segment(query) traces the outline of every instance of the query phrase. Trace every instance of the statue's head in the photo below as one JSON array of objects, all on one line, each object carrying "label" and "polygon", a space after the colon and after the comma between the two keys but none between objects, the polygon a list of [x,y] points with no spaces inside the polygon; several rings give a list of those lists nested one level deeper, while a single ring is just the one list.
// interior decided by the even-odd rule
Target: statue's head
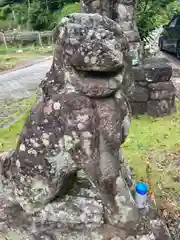
[{"label": "statue's head", "polygon": [[57,72],[64,73],[64,82],[73,85],[75,89],[81,91],[85,94],[91,97],[107,96],[114,93],[121,88],[128,88],[129,83],[131,82],[129,74],[130,72],[128,68],[131,64],[131,60],[129,56],[129,50],[128,43],[119,25],[112,20],[106,17],[104,17],[98,14],[73,14],[64,18],[56,29],[55,35],[56,47],[54,57],[53,65]]}]

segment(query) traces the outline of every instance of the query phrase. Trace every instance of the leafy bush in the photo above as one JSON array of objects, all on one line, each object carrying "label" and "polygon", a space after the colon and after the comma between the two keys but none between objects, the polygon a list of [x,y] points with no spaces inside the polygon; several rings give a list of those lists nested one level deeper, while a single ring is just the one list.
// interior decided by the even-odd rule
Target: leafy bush
[{"label": "leafy bush", "polygon": [[[29,5],[27,0],[0,0],[0,20],[8,21],[9,23],[8,28],[11,28],[11,26],[18,25],[22,28],[30,28],[34,30],[49,30],[53,29],[60,20],[65,16],[72,13],[80,11],[80,7],[79,0],[52,0],[54,1],[46,0],[31,0]],[[180,12],[180,0],[138,0],[137,11],[136,16],[137,24],[140,32],[141,40],[148,36],[148,34],[158,27],[167,23],[172,16],[177,12]],[[1,26],[7,26],[7,22],[3,24],[1,21]],[[6,29],[8,27],[2,27]]]},{"label": "leafy bush", "polygon": [[139,2],[137,6],[136,18],[141,38],[142,39],[143,39],[148,36],[148,34],[158,27],[167,23],[172,17],[175,13],[180,12],[180,1],[178,0],[139,0]]},{"label": "leafy bush", "polygon": [[2,31],[4,31],[9,29],[10,27],[10,23],[9,22],[4,20],[0,20],[0,31],[4,30]]},{"label": "leafy bush", "polygon": [[28,22],[30,26],[31,26],[33,30],[42,30],[46,29],[47,30],[52,29],[50,28],[53,18],[52,13],[47,9],[42,8],[41,3],[39,2],[33,2],[31,6],[31,8],[29,14],[29,22]]},{"label": "leafy bush", "polygon": [[174,1],[173,3],[173,0],[170,4],[166,5],[166,7],[158,13],[160,14],[156,16],[155,15],[154,19],[156,23],[156,25],[164,25],[168,23],[176,13],[180,13],[180,1],[178,0]]},{"label": "leafy bush", "polygon": [[[35,30],[49,30],[53,29],[56,25],[59,20],[64,16],[71,13],[80,11],[80,3],[75,3],[75,0],[55,0],[51,1],[39,0],[31,0],[30,5],[28,5],[27,1],[15,0],[13,2],[10,0],[4,0],[0,8],[0,20],[8,21],[7,22],[5,24],[6,26],[2,29],[10,29],[15,26],[21,26],[21,30],[23,28]],[[0,26],[4,26],[3,22]],[[1,4],[3,0],[0,0]],[[7,23],[8,22],[8,26],[7,28]]]}]

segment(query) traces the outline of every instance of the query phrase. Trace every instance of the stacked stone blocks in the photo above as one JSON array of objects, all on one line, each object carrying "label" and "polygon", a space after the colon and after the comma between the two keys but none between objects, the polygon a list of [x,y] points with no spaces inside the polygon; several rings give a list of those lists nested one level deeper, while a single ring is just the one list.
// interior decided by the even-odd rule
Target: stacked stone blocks
[{"label": "stacked stone blocks", "polygon": [[134,93],[130,99],[133,114],[135,115],[142,114],[146,114],[155,117],[162,117],[168,115],[172,113],[176,110],[175,103],[175,88],[171,80],[172,74],[172,67],[170,66],[161,59],[152,58],[145,61],[143,66],[139,66],[133,67],[133,75],[135,83]]}]

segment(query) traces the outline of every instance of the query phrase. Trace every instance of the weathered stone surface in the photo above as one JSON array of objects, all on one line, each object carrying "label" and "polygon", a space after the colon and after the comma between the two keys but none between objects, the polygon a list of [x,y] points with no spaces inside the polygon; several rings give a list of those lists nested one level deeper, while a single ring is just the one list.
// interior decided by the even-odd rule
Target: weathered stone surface
[{"label": "weathered stone surface", "polygon": [[121,27],[129,42],[131,54],[131,56],[134,60],[135,57],[135,65],[141,62],[142,55],[142,51],[140,38],[138,30],[136,25],[135,18],[135,14],[136,0],[127,1],[123,0],[117,0],[113,1],[107,0],[91,0],[89,1],[85,0],[81,0],[81,11],[87,13],[98,13],[111,19],[118,23]]},{"label": "weathered stone surface", "polygon": [[165,82],[153,83],[149,84],[148,87],[149,88],[151,89],[150,94],[150,99],[154,100],[158,100],[167,99],[169,100],[175,97],[175,88],[172,82],[170,80],[169,82]]},{"label": "weathered stone surface", "polygon": [[137,87],[138,85],[142,87],[147,87],[148,89],[148,85],[149,86],[147,81],[140,81],[136,82]]},{"label": "weathered stone surface", "polygon": [[[135,85],[134,90],[129,99],[131,102],[132,113],[136,115],[139,114],[144,114],[148,113],[148,115],[152,116],[156,115],[159,116],[163,116],[169,114],[174,111],[174,102],[173,100],[175,96],[175,88],[173,84],[170,80],[172,73],[172,69],[163,59],[155,58],[145,59],[145,65],[141,66],[133,67],[132,72],[133,77],[135,81]],[[160,101],[165,100],[168,102],[173,102],[173,104],[168,104],[169,107],[165,107],[166,103],[164,106],[162,111],[162,104],[155,103],[151,103],[152,100]],[[159,112],[155,114],[151,109],[152,105],[157,107],[153,107]],[[149,109],[147,112],[147,104]],[[158,105],[160,109],[158,111]],[[164,109],[167,108],[167,111]]]},{"label": "weathered stone surface", "polygon": [[108,18],[112,18],[112,10],[109,10],[113,8],[112,7],[113,4],[108,0],[89,0],[91,1],[85,0],[81,0],[81,12],[90,13],[98,13],[104,16],[107,16]]},{"label": "weathered stone surface", "polygon": [[134,93],[132,97],[133,98],[128,99],[131,101],[138,102],[147,102],[149,97],[148,89],[147,88],[136,85]]},{"label": "weathered stone surface", "polygon": [[[1,171],[3,184],[11,190],[12,199],[21,210],[22,216],[26,216],[26,225],[32,225],[35,229],[31,231],[38,236],[43,232],[47,234],[46,226],[53,228],[54,224],[62,230],[63,226],[70,227],[75,230],[82,225],[87,228],[97,227],[103,222],[102,213],[108,222],[116,225],[131,228],[138,218],[138,213],[128,187],[121,174],[119,159],[119,147],[127,137],[131,119],[130,108],[126,95],[132,87],[130,56],[127,41],[118,24],[111,20],[98,14],[74,14],[62,20],[56,30],[55,37],[57,44],[51,69],[47,74],[46,78],[41,84],[43,96],[33,107],[21,133],[15,151],[10,155],[5,155],[1,160],[2,166]],[[96,187],[96,191],[100,193],[100,200],[96,198],[96,193],[92,198],[79,196],[77,191],[73,198],[68,196],[78,179],[77,174],[81,169],[85,172],[88,180]],[[7,226],[6,217],[3,225]],[[22,222],[17,228],[21,229]],[[59,204],[55,200],[59,198]],[[40,223],[41,229],[37,228]]]},{"label": "weathered stone surface", "polygon": [[166,232],[165,229],[167,229],[167,225],[166,227],[164,223],[161,219],[156,218],[158,219],[152,220],[150,222],[152,229],[152,231],[155,237],[155,239],[163,240],[164,239],[168,239],[168,238],[170,239],[171,237],[168,230]]},{"label": "weathered stone surface", "polygon": [[121,169],[122,176],[125,181],[130,189],[133,187],[133,180],[132,175],[133,175],[131,170],[127,163],[127,161],[125,160],[122,148],[122,146],[119,151],[119,158]]},{"label": "weathered stone surface", "polygon": [[103,217],[104,213],[104,209],[102,201],[95,198],[96,192],[90,189],[83,188],[79,188],[79,194],[75,195],[67,195],[64,197],[46,205],[42,211],[37,213],[33,215],[26,213],[18,204],[11,201],[4,200],[2,194],[0,200],[1,205],[0,210],[2,209],[3,213],[0,216],[0,231],[4,233],[8,233],[10,228],[12,231],[23,230],[28,234],[31,235],[31,232],[43,232],[48,234],[50,228],[52,233],[55,229],[65,231],[65,229],[83,230],[85,227],[91,229],[96,228],[104,223]]},{"label": "weathered stone surface", "polygon": [[134,30],[130,30],[132,31],[126,31],[126,36],[129,42],[138,42],[139,40],[139,33],[136,31],[135,33]]},{"label": "weathered stone surface", "polygon": [[146,81],[151,82],[162,82],[169,81],[172,75],[172,67],[171,67],[167,64],[162,64],[160,59],[159,58],[159,63],[154,62],[149,60],[149,63],[146,63],[144,66],[145,73],[146,77]]},{"label": "weathered stone surface", "polygon": [[130,103],[132,110],[132,114],[135,115],[139,115],[143,114],[142,115],[147,113],[147,102],[130,102]]},{"label": "weathered stone surface", "polygon": [[[61,50],[57,49],[55,56],[56,61],[64,61],[63,64],[70,65],[71,69],[66,73],[57,73],[57,75],[62,74],[62,80],[64,74],[66,81],[70,80],[75,89],[81,90],[84,93],[89,96],[107,96],[119,89],[124,88],[123,90],[128,90],[127,83],[132,85],[132,82],[129,83],[129,74],[131,74],[131,60],[128,56],[128,44],[119,26],[112,20],[105,18],[102,19],[100,15],[96,14],[92,15],[81,14],[83,18],[77,19],[76,32],[73,31],[73,18],[69,19],[70,24],[66,27],[69,32],[62,34],[66,30],[61,31],[62,39],[58,39],[58,45],[62,44],[64,47],[64,54]],[[45,82],[42,85],[44,91],[49,91],[50,86],[45,86],[49,83]],[[59,36],[59,32],[63,26],[60,26],[57,30],[56,36]],[[91,19],[94,18],[92,22],[88,19]],[[88,28],[84,26],[88,24]],[[56,63],[52,66],[55,67]],[[58,92],[58,87],[56,85],[57,90]]]},{"label": "weathered stone surface", "polygon": [[158,91],[152,91],[150,94],[150,99],[153,100],[159,100],[166,99],[170,100],[171,99],[175,96],[174,92],[164,91],[160,91],[160,90]]},{"label": "weathered stone surface", "polygon": [[[149,218],[141,218],[129,189],[132,185],[131,175],[124,161],[122,153],[119,148],[126,139],[130,125],[131,117],[131,111],[127,96],[132,90],[131,68],[128,43],[118,24],[111,20],[98,14],[73,14],[62,20],[61,24],[57,27],[55,37],[57,43],[51,69],[47,74],[45,79],[41,84],[43,96],[33,107],[26,121],[15,150],[0,156],[0,191],[0,231],[3,238],[10,240],[41,240],[80,239],[86,240],[120,239],[124,240],[152,233]],[[133,5],[134,1],[124,1],[125,5]],[[164,240],[170,239],[165,237]]]},{"label": "weathered stone surface", "polygon": [[120,24],[129,41],[130,41],[130,45],[135,42],[140,42],[140,38],[138,30],[136,25],[135,18],[135,14],[136,0],[128,1],[121,0],[119,1],[115,1],[114,4],[113,13],[112,15],[114,20]]},{"label": "weathered stone surface", "polygon": [[144,70],[142,66],[133,66],[132,71],[133,79],[134,81],[139,83],[139,81],[142,82],[147,82],[146,79]]},{"label": "weathered stone surface", "polygon": [[175,102],[175,100],[174,99],[170,100],[164,100],[166,99],[159,101],[148,101],[147,107],[147,111],[148,115],[155,117],[161,117],[166,115],[171,114],[171,113],[176,111]]},{"label": "weathered stone surface", "polygon": [[174,218],[168,220],[168,227],[172,236],[173,239],[180,239],[180,216],[178,216]]},{"label": "weathered stone surface", "polygon": [[173,93],[171,92],[175,92],[175,88],[172,82],[173,81],[168,81],[170,82],[164,82],[152,83],[148,84],[148,88],[149,88],[154,91],[167,91]]},{"label": "weathered stone surface", "polygon": [[150,63],[157,65],[160,63],[164,65],[169,63],[169,60],[167,58],[161,57],[151,56],[149,57],[144,59],[144,64],[152,64]]}]

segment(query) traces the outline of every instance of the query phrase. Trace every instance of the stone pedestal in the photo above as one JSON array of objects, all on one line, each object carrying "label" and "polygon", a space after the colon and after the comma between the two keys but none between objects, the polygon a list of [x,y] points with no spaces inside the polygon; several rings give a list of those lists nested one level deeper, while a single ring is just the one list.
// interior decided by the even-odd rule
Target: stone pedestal
[{"label": "stone pedestal", "polygon": [[153,58],[145,60],[144,66],[133,67],[133,75],[135,82],[135,86],[134,93],[130,100],[133,114],[137,115],[138,114],[147,114],[154,117],[162,117],[168,115],[172,113],[176,110],[175,103],[175,88],[171,80],[172,72],[172,68],[162,60],[158,58],[158,59]]},{"label": "stone pedestal", "polygon": [[[22,209],[18,203],[14,201],[12,197],[7,198],[7,192],[5,196],[1,191],[0,198],[0,239],[5,240],[78,240],[76,239],[85,240],[151,240],[172,240],[165,225],[162,220],[157,217],[153,211],[148,212],[139,212],[139,218],[135,225],[135,230],[131,229],[130,223],[121,227],[116,224],[116,218],[112,219],[112,222],[107,222],[106,215],[106,210],[100,195],[97,191],[87,179],[87,177],[82,171],[79,172],[77,180],[72,189],[63,198],[58,198],[54,201],[46,205],[43,210],[34,214],[29,214]],[[117,215],[117,221],[118,217],[126,219],[129,210],[125,208],[127,202],[124,202],[124,207],[122,204],[121,209],[122,215]],[[118,199],[119,202],[122,202],[122,199]]]}]

